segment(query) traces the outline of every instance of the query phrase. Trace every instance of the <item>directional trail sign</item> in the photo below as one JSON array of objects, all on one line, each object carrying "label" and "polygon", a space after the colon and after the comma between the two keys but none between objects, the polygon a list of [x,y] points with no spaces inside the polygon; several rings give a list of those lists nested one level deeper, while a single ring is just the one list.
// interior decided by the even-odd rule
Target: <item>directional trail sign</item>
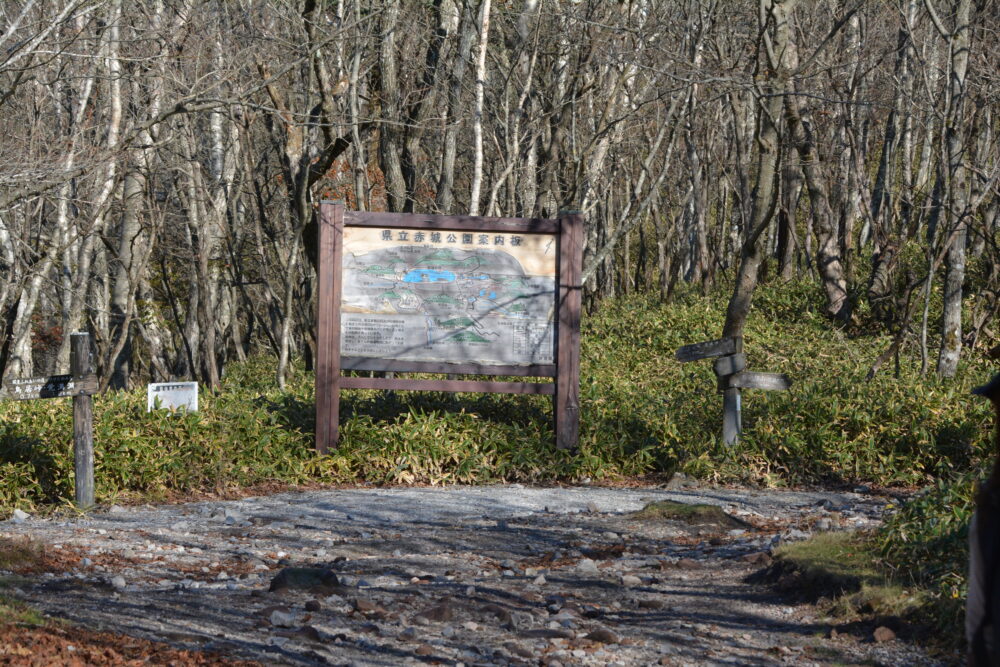
[{"label": "directional trail sign", "polygon": [[788,390],[793,382],[784,374],[753,372],[745,370],[747,362],[743,349],[743,337],[735,336],[711,341],[686,345],[676,351],[676,359],[681,362],[687,362],[710,358],[714,358],[713,367],[717,378],[718,388],[723,394],[723,440],[728,445],[735,445],[742,430],[741,415],[741,389]]},{"label": "directional trail sign", "polygon": [[92,395],[98,392],[99,386],[90,355],[90,337],[88,333],[81,332],[70,334],[71,348],[70,362],[72,374],[30,378],[10,379],[4,386],[0,386],[0,400],[27,400],[72,397],[73,407],[75,492],[75,499],[79,507],[86,508],[94,505],[93,401]]},{"label": "directional trail sign", "polygon": [[92,374],[78,378],[71,375],[58,375],[43,377],[11,380],[6,388],[0,388],[0,399],[25,400],[69,397],[87,395],[96,393],[98,389],[98,381],[96,375]]}]

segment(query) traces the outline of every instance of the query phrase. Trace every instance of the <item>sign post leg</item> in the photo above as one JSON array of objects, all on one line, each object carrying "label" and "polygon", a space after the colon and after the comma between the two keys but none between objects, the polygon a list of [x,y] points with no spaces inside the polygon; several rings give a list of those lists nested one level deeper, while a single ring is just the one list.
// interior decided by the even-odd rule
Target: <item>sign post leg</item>
[{"label": "sign post leg", "polygon": [[341,291],[338,283],[342,264],[341,248],[343,232],[344,204],[338,203],[323,203],[320,210],[319,222],[318,303],[318,332],[329,332],[318,336],[316,372],[316,450],[323,455],[337,446],[339,439],[339,411],[341,368],[340,345],[340,305]]},{"label": "sign post leg", "polygon": [[724,443],[728,446],[735,445],[738,441],[741,431],[741,390],[738,388],[730,388],[723,391],[724,406],[723,425],[723,437]]},{"label": "sign post leg", "polygon": [[[93,399],[91,395],[75,395],[73,401],[75,492],[75,500],[78,507],[85,509],[93,505],[95,501],[94,478],[93,419]],[[85,333],[71,333],[71,372],[74,378],[81,378],[93,373],[90,351],[90,335]]]},{"label": "sign post leg", "polygon": [[579,379],[580,371],[579,348],[579,333],[582,301],[581,269],[583,245],[582,215],[573,213],[560,215],[560,226],[558,268],[559,292],[558,296],[557,385],[554,401],[556,446],[560,449],[575,449],[578,445],[579,423]]}]

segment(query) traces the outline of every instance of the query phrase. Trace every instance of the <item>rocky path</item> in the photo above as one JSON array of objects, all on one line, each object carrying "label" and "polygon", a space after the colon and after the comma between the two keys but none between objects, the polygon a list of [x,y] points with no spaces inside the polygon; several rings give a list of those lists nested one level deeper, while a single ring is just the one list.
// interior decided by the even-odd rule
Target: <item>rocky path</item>
[{"label": "rocky path", "polygon": [[[770,665],[937,664],[918,648],[899,639],[881,642],[848,634],[834,638],[810,605],[794,605],[742,580],[767,560],[766,551],[779,540],[801,539],[811,531],[867,527],[879,521],[884,500],[856,493],[768,492],[697,488],[662,489],[530,488],[516,486],[335,490],[290,493],[231,501],[104,509],[80,518],[14,517],[0,524],[0,537],[27,537],[45,545],[46,559],[60,571],[16,579],[16,594],[44,612],[98,630],[169,642],[179,649],[203,649],[265,664],[350,665],[442,664],[449,665]],[[639,518],[630,513],[660,500],[715,504],[751,525],[700,525]]]}]

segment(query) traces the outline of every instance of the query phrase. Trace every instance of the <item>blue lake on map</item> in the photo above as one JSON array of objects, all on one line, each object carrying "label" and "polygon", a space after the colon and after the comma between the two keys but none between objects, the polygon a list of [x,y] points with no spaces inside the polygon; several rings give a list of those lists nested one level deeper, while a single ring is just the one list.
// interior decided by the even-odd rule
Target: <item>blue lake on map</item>
[{"label": "blue lake on map", "polygon": [[404,276],[403,281],[409,283],[432,282],[454,282],[456,278],[455,273],[448,271],[441,271],[426,269],[412,269]]}]

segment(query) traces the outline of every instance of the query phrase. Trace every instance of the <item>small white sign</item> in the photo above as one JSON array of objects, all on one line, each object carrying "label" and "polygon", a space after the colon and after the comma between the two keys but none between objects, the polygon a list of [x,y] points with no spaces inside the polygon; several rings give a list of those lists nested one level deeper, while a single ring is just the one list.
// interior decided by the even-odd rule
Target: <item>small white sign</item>
[{"label": "small white sign", "polygon": [[190,412],[198,412],[198,382],[173,382],[171,383],[153,383],[148,385],[147,392],[147,413],[157,408],[164,409],[178,410],[183,409]]}]

